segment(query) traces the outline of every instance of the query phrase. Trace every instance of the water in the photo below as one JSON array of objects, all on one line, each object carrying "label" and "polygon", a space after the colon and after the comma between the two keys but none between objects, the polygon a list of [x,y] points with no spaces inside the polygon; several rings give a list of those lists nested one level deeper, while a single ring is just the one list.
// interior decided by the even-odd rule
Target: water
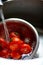
[{"label": "water", "polygon": [[9,34],[7,27],[4,16],[3,11],[4,10],[0,9],[0,13],[3,24],[5,33],[6,41],[9,42],[10,41]]}]

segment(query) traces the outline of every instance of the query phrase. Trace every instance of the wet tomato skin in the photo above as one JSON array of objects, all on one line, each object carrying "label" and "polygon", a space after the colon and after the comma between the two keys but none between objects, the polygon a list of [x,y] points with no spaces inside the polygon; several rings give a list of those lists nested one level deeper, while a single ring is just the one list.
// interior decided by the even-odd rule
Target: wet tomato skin
[{"label": "wet tomato skin", "polygon": [[13,36],[12,41],[13,41],[17,43],[22,45],[24,43],[20,38],[14,37]]},{"label": "wet tomato skin", "polygon": [[9,43],[9,47],[12,51],[19,50],[21,46],[24,42],[18,38],[17,37],[13,37],[11,42]]},{"label": "wet tomato skin", "polygon": [[9,58],[9,54],[8,50],[5,49],[0,52],[0,57],[7,58]]},{"label": "wet tomato skin", "polygon": [[12,58],[15,59],[20,59],[21,58],[21,54],[20,54],[17,52],[12,52],[11,55]]},{"label": "wet tomato skin", "polygon": [[7,47],[7,42],[2,38],[0,38],[0,47],[3,48]]},{"label": "wet tomato skin", "polygon": [[11,34],[10,32],[10,37],[11,41],[9,43],[2,38],[0,38],[0,57],[7,58],[20,59],[22,56],[22,54],[27,54],[31,52],[32,50],[31,46],[30,45],[25,43],[25,42],[20,39],[19,35],[14,33],[13,31]]},{"label": "wet tomato skin", "polygon": [[32,47],[31,49],[30,45],[26,44],[24,44],[22,45],[20,50],[22,54],[27,54],[31,52],[32,51]]},{"label": "wet tomato skin", "polygon": [[14,42],[10,42],[9,45],[9,49],[12,51],[17,51],[19,48],[19,46],[16,42],[12,41]]}]

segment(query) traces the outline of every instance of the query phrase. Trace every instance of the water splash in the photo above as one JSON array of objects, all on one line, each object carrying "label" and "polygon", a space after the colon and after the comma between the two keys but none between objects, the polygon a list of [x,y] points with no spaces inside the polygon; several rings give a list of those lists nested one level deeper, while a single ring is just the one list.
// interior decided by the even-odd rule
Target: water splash
[{"label": "water splash", "polygon": [[6,40],[8,43],[10,41],[9,34],[7,27],[4,16],[3,11],[4,10],[0,9],[0,16],[2,20],[4,28]]}]

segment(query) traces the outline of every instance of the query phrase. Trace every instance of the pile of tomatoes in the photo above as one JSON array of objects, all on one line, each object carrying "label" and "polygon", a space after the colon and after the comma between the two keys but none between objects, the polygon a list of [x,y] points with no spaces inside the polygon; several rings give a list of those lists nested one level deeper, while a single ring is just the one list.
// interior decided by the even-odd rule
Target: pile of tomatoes
[{"label": "pile of tomatoes", "polygon": [[31,46],[30,45],[25,43],[24,41],[20,39],[20,35],[18,33],[12,32],[9,34],[10,40],[9,44],[7,41],[4,40],[6,39],[0,38],[0,57],[6,58],[19,59],[21,58],[23,54],[27,54],[31,52],[32,50]]}]

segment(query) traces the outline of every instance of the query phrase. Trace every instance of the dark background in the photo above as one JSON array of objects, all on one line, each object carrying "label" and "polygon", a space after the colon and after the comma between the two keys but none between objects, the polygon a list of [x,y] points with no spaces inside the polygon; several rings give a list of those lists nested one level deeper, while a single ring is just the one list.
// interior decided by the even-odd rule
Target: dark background
[{"label": "dark background", "polygon": [[[39,29],[43,29],[43,1],[39,0],[16,0],[9,2],[5,2],[3,6],[3,12],[6,19],[9,18],[13,18],[11,17],[15,18],[19,18],[24,19],[31,23],[32,24],[36,27],[41,28]],[[4,3],[4,0],[3,1]],[[5,1],[6,1],[7,0],[5,0]]]}]

